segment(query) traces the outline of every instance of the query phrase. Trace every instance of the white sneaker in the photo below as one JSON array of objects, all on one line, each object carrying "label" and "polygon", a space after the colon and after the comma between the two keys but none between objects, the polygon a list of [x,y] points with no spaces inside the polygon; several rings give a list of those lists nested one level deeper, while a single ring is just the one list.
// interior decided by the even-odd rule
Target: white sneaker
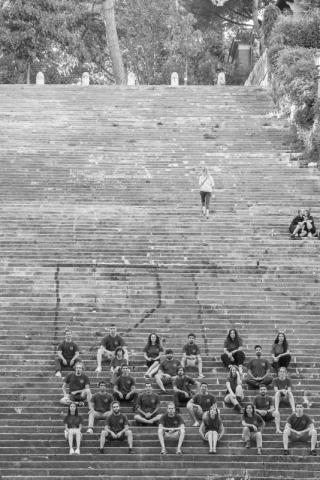
[{"label": "white sneaker", "polygon": [[97,367],[95,371],[95,372],[100,373],[101,373],[102,369],[101,371],[101,368]]},{"label": "white sneaker", "polygon": [[62,376],[60,371],[57,371],[55,375],[56,377],[60,377],[61,379]]},{"label": "white sneaker", "polygon": [[93,434],[93,429],[92,428],[88,428],[87,431],[87,433],[92,434]]},{"label": "white sneaker", "polygon": [[197,420],[195,423],[194,421],[193,427],[195,427],[199,426],[199,422]]},{"label": "white sneaker", "polygon": [[75,451],[75,455],[76,454],[80,455],[80,449],[77,448]]},{"label": "white sneaker", "polygon": [[74,449],[72,448],[70,448],[69,454],[71,455],[75,453]]}]

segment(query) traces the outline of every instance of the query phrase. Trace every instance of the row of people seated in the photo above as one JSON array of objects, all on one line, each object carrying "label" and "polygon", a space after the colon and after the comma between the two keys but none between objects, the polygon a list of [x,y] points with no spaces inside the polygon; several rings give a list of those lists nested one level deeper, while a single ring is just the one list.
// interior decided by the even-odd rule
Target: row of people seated
[{"label": "row of people seated", "polygon": [[311,237],[318,237],[318,232],[317,234],[316,228],[313,217],[311,214],[311,208],[299,208],[297,214],[293,219],[289,227],[289,231],[291,234],[291,238],[294,240]]}]

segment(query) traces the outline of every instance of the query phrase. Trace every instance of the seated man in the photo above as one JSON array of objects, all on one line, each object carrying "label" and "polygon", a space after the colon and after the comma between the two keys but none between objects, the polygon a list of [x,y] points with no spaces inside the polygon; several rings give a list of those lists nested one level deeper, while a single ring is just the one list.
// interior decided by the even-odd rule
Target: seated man
[{"label": "seated man", "polygon": [[172,382],[174,378],[177,374],[177,368],[181,365],[179,361],[175,359],[173,353],[172,349],[167,349],[165,352],[165,359],[162,360],[160,364],[159,369],[156,374],[155,377],[156,382],[162,392],[167,392],[164,386]]},{"label": "seated man", "polygon": [[72,370],[76,361],[80,361],[79,356],[79,349],[76,343],[72,342],[72,334],[71,330],[65,330],[65,339],[58,347],[57,353],[57,357],[55,360],[55,366],[56,370],[55,377],[61,377],[61,369],[68,369]]},{"label": "seated man", "polygon": [[133,401],[133,411],[135,411],[137,398],[137,393],[135,389],[135,380],[130,374],[130,368],[125,365],[122,368],[122,372],[115,382],[114,387],[114,399],[120,402],[123,401]]},{"label": "seated man", "polygon": [[289,439],[293,441],[307,441],[311,440],[311,445],[310,454],[315,456],[317,454],[315,449],[317,441],[317,432],[315,428],[313,420],[309,416],[304,413],[303,405],[300,402],[296,404],[296,410],[287,420],[283,434],[284,455],[289,455],[288,445],[289,443]]},{"label": "seated man", "polygon": [[200,386],[200,392],[194,396],[192,398],[188,403],[187,408],[192,419],[194,423],[193,426],[199,426],[199,421],[202,421],[203,416],[204,412],[208,411],[212,405],[217,403],[215,397],[208,392],[208,385],[206,382],[202,382]]},{"label": "seated man", "polygon": [[113,323],[110,327],[110,333],[102,339],[101,345],[97,352],[97,365],[96,372],[100,373],[102,370],[102,358],[106,356],[108,360],[111,360],[114,356],[115,351],[117,347],[121,346],[124,350],[124,358],[128,361],[128,353],[125,347],[125,343],[123,339],[117,332],[116,326]]},{"label": "seated man", "polygon": [[146,382],[145,387],[145,391],[141,392],[138,396],[136,409],[137,413],[134,417],[137,423],[148,425],[153,425],[158,423],[162,415],[159,413],[160,405],[160,398],[158,394],[154,393],[152,387],[151,383]]},{"label": "seated man", "polygon": [[111,408],[111,414],[107,417],[106,422],[105,429],[101,431],[99,453],[104,454],[104,447],[106,440],[112,441],[115,440],[124,441],[122,440],[127,439],[128,444],[129,448],[129,453],[133,453],[133,437],[132,432],[129,428],[128,420],[126,416],[120,412],[120,405],[117,401],[113,401]]},{"label": "seated man", "polygon": [[262,348],[259,344],[254,347],[256,355],[256,358],[251,360],[248,365],[248,371],[245,380],[249,387],[253,388],[258,389],[261,383],[265,385],[269,385],[274,380],[270,374],[270,366],[268,360],[262,358]]},{"label": "seated man", "polygon": [[184,345],[183,350],[183,355],[181,360],[181,364],[184,369],[188,366],[198,366],[198,371],[199,373],[198,378],[203,378],[204,376],[202,372],[202,360],[199,346],[195,342],[196,335],[192,333],[189,333],[188,338],[188,343]]},{"label": "seated man", "polygon": [[199,431],[202,438],[209,443],[209,453],[214,454],[216,453],[217,440],[220,440],[224,433],[224,427],[221,421],[220,417],[220,413],[217,407],[217,404],[213,404],[210,408],[210,410],[204,413],[201,425]]},{"label": "seated man", "polygon": [[177,375],[173,381],[174,401],[176,412],[180,412],[179,411],[180,406],[185,406],[192,397],[193,392],[192,391],[193,388],[197,387],[197,382],[190,377],[185,375],[184,369],[181,365],[177,370]]},{"label": "seated man", "polygon": [[181,448],[184,440],[185,434],[185,427],[184,422],[181,416],[176,413],[174,403],[170,402],[167,406],[167,412],[161,416],[159,422],[158,435],[161,447],[161,454],[166,454],[167,452],[165,446],[165,439],[178,439],[178,444],[176,452],[180,456],[182,453]]},{"label": "seated man", "polygon": [[100,381],[98,384],[100,390],[94,394],[88,401],[89,411],[88,422],[88,426],[87,433],[93,434],[94,419],[106,419],[111,412],[111,405],[113,398],[111,394],[107,392],[106,385],[104,381]]},{"label": "seated man", "polygon": [[275,403],[275,410],[278,412],[280,403],[283,402],[289,403],[293,414],[295,411],[295,403],[292,391],[291,390],[291,380],[287,376],[287,371],[285,367],[281,367],[278,372],[278,378],[274,379],[273,383],[275,394],[274,405]]},{"label": "seated man", "polygon": [[310,209],[305,209],[298,209],[298,214],[292,221],[290,225],[289,230],[291,234],[291,238],[294,239],[304,237],[311,237],[316,235],[316,228],[314,224],[314,220],[310,213]]},{"label": "seated man", "polygon": [[[75,368],[75,372],[71,373],[66,377],[62,386],[62,390],[65,396],[59,402],[65,405],[69,405],[73,402],[80,406],[83,406],[84,402],[89,400],[91,398],[90,383],[89,378],[83,372],[83,365],[81,362],[77,362]],[[69,394],[66,390],[68,384],[69,386]]]},{"label": "seated man", "polygon": [[255,409],[256,413],[259,414],[266,423],[275,419],[276,433],[281,434],[280,423],[280,416],[279,412],[274,409],[272,397],[267,395],[267,389],[264,384],[260,384],[259,390],[260,392],[255,398],[253,402]]}]

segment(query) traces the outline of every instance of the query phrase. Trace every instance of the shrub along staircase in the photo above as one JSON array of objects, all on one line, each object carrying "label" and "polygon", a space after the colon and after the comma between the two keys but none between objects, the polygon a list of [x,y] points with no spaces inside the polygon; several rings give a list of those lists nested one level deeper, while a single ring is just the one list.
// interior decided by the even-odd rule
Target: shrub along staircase
[{"label": "shrub along staircase", "polygon": [[[300,205],[310,206],[319,224],[320,211],[319,202],[320,185],[318,170],[300,169],[289,163],[285,139],[287,124],[272,114],[273,102],[261,88],[216,87],[144,87],[132,88],[56,86],[0,86],[1,187],[1,305],[0,476],[2,480],[25,479],[149,479],[305,479],[320,479],[319,459],[310,456],[307,445],[294,445],[288,458],[282,455],[282,437],[275,434],[274,424],[266,427],[263,437],[263,456],[258,456],[255,449],[246,450],[241,440],[241,416],[222,405],[226,374],[219,361],[227,328],[236,327],[243,338],[247,358],[252,356],[254,343],[261,342],[267,356],[278,329],[285,329],[293,356],[290,372],[296,399],[306,394],[311,404],[307,410],[319,427],[320,403],[319,240],[311,239],[298,242],[290,241],[286,227]],[[211,456],[184,410],[187,429],[183,458],[173,453],[161,458],[156,429],[134,426],[131,409],[125,406],[134,434],[134,454],[128,456],[126,444],[107,446],[104,456],[97,453],[101,421],[91,435],[84,433],[80,456],[69,456],[63,433],[64,408],[60,406],[61,380],[54,377],[54,354],[67,326],[72,328],[94,393],[98,379],[110,377],[106,365],[100,375],[94,372],[96,351],[107,326],[115,321],[129,348],[132,368],[139,388],[143,388],[144,361],[141,353],[149,332],[156,330],[179,356],[189,330],[196,333],[204,361],[204,373],[211,389],[218,397],[226,432],[215,456]],[[197,178],[200,161],[205,161],[214,176],[217,191],[210,220],[201,217]],[[282,428],[290,410],[281,409]],[[80,408],[85,421],[87,428],[87,408]],[[250,400],[255,392],[246,390],[246,400]],[[172,395],[162,395],[163,407]]]}]

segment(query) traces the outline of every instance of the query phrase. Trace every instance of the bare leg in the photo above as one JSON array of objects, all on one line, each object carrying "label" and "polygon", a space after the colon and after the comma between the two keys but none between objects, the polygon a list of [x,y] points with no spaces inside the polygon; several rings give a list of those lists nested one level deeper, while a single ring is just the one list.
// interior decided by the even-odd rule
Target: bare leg
[{"label": "bare leg", "polygon": [[283,433],[281,432],[280,423],[280,414],[278,410],[274,410],[272,414],[275,420],[276,432],[277,433]]},{"label": "bare leg", "polygon": [[164,436],[162,427],[161,429],[160,427],[158,431],[158,436],[161,448],[161,452],[165,453],[166,449],[165,448]]},{"label": "bare leg", "polygon": [[177,449],[177,453],[181,452],[181,448],[184,440],[185,434],[185,430],[183,427],[180,431],[179,439]]},{"label": "bare leg", "polygon": [[158,372],[155,376],[155,380],[160,389],[164,392],[166,392],[166,390],[164,386],[162,381],[161,376]]},{"label": "bare leg", "polygon": [[133,435],[131,430],[127,430],[126,433],[126,435],[128,443],[129,448],[132,449],[133,443]]},{"label": "bare leg", "polygon": [[216,452],[216,449],[218,437],[218,433],[215,431],[212,432],[213,446],[213,452]]}]

